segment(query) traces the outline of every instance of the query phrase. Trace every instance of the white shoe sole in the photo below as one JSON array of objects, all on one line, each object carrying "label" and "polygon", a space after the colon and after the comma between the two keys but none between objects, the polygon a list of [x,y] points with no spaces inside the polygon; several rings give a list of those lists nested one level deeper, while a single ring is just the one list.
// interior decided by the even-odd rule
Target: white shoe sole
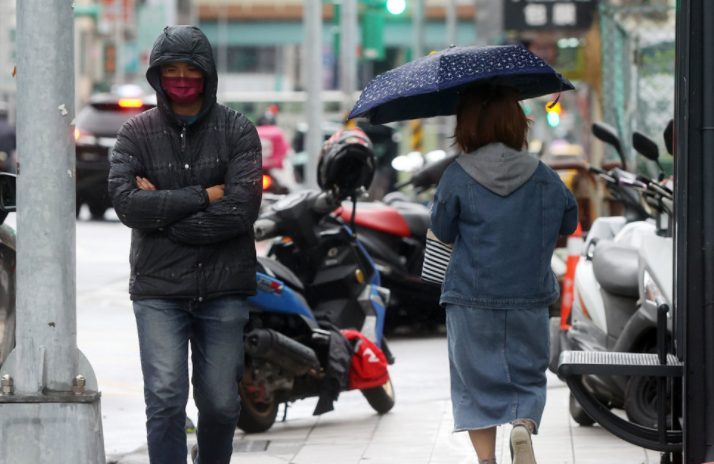
[{"label": "white shoe sole", "polygon": [[510,441],[513,459],[513,464],[536,464],[535,458],[532,445],[531,437],[526,427],[522,426],[517,426],[512,429]]}]

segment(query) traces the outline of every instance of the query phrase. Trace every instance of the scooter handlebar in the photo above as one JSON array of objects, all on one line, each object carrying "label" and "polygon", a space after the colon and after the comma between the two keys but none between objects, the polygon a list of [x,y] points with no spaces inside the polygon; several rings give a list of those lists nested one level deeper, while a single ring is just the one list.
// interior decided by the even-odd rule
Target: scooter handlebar
[{"label": "scooter handlebar", "polygon": [[393,186],[395,190],[399,190],[411,184],[412,182],[412,180],[410,178],[409,180],[397,183]]},{"label": "scooter handlebar", "polygon": [[264,240],[272,237],[275,232],[276,228],[276,222],[270,219],[258,219],[253,226],[254,230],[255,240],[258,241]]},{"label": "scooter handlebar", "polygon": [[333,193],[327,192],[322,192],[316,198],[312,207],[313,211],[321,214],[325,214],[329,213],[333,211],[339,206],[336,201]]},{"label": "scooter handlebar", "polygon": [[593,166],[589,166],[588,169],[591,173],[598,175],[608,174],[607,173],[607,172],[603,170]]}]

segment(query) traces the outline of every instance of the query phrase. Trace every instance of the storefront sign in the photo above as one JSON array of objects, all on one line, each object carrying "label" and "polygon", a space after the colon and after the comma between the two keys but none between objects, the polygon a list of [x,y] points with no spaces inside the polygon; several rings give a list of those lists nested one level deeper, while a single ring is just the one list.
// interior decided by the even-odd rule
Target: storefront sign
[{"label": "storefront sign", "polygon": [[520,31],[533,30],[566,30],[589,29],[596,11],[597,0],[504,0],[504,29]]}]

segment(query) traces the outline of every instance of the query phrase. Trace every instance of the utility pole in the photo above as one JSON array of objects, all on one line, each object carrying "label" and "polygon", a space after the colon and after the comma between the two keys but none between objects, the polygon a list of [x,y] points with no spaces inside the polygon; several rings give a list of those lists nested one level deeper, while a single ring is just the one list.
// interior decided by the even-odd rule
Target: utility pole
[{"label": "utility pole", "polygon": [[412,60],[415,60],[424,56],[424,40],[425,28],[424,24],[425,18],[425,0],[413,0],[413,4],[414,6],[412,16],[413,39],[412,56]]},{"label": "utility pole", "polygon": [[714,462],[714,405],[711,400],[714,395],[714,265],[714,186],[710,180],[714,169],[714,63],[709,54],[714,46],[714,31],[711,27],[714,16],[714,3],[709,0],[680,0],[677,4],[676,36],[675,113],[675,253],[676,260],[674,274],[675,320],[673,324],[675,330],[676,354],[684,363],[683,394],[683,434],[684,462],[697,464]]},{"label": "utility pole", "polygon": [[478,45],[490,45],[496,43],[503,33],[503,20],[504,22],[503,11],[504,7],[503,0],[476,0],[476,12],[475,23]]},{"label": "utility pole", "polygon": [[219,8],[218,35],[218,49],[219,53],[218,60],[218,72],[225,75],[228,71],[228,44],[227,21],[227,8],[225,4],[222,4]]},{"label": "utility pole", "polygon": [[[446,13],[447,46],[458,45],[457,30],[457,20],[458,22],[456,0],[447,0]],[[455,116],[447,116],[443,118],[444,123],[442,127],[444,131],[444,145],[449,146],[449,141],[448,137],[451,137],[454,133],[456,125],[456,120]]]},{"label": "utility pole", "polygon": [[[308,129],[305,146],[308,159],[306,166],[305,179],[308,188],[317,188],[317,163],[323,140],[322,127],[323,114],[322,93],[323,68],[322,63],[322,5],[321,0],[304,0],[304,7],[303,16],[307,90],[306,110]],[[346,39],[343,34],[342,40]]]},{"label": "utility pole", "polygon": [[18,180],[17,228],[18,238],[16,287],[17,291],[16,346],[2,367],[3,389],[0,398],[0,413],[4,426],[0,428],[0,462],[19,464],[80,463],[101,464],[105,462],[99,394],[93,369],[76,345],[76,267],[74,114],[74,23],[72,0],[24,0],[17,3],[17,141],[20,164]]},{"label": "utility pole", "polygon": [[456,0],[447,0],[446,11],[446,19],[447,41],[447,46],[454,45],[458,45],[457,30],[457,9]]},{"label": "utility pole", "polygon": [[344,94],[342,111],[347,114],[351,109],[354,103],[353,98],[354,93],[357,89],[357,59],[356,54],[358,30],[358,21],[357,0],[342,0],[341,4],[340,19],[340,64],[339,68],[340,86]]},{"label": "utility pole", "polygon": [[115,18],[114,26],[115,40],[115,84],[120,85],[125,83],[124,62],[124,13],[125,15],[123,0],[113,0],[114,4]]}]

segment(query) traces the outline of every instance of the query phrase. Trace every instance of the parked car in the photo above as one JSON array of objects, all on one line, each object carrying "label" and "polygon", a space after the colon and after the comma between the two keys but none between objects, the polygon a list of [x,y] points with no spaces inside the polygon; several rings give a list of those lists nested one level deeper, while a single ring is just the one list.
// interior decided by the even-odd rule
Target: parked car
[{"label": "parked car", "polygon": [[89,105],[83,108],[77,116],[75,128],[77,196],[77,215],[83,204],[87,204],[93,219],[102,219],[106,210],[112,206],[108,193],[108,178],[112,150],[116,142],[118,131],[127,120],[143,112],[156,106],[156,95],[128,98],[114,93],[103,93],[92,96]]},{"label": "parked car", "polygon": [[[15,232],[11,227],[3,224],[0,228],[0,367],[15,346],[15,329],[16,325],[15,300],[16,237]],[[16,178],[15,174],[0,173],[0,225],[4,222],[9,212],[15,211],[15,190]]]}]

